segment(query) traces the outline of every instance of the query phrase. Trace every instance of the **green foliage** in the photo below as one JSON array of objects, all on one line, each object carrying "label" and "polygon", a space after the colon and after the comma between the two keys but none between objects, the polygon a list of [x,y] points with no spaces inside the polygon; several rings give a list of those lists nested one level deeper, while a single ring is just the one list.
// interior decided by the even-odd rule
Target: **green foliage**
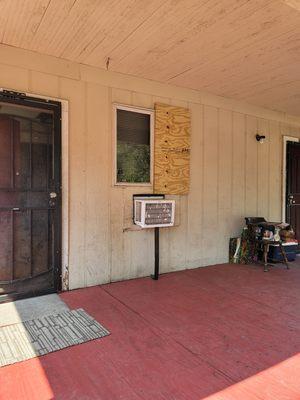
[{"label": "green foliage", "polygon": [[140,183],[146,183],[150,182],[150,145],[123,143],[119,142],[117,146],[117,182]]}]

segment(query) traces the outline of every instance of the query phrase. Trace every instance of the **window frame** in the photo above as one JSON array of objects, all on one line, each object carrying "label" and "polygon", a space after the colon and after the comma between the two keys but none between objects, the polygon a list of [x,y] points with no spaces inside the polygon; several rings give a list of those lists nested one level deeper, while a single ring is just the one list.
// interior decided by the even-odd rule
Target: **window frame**
[{"label": "window frame", "polygon": [[[128,105],[117,103],[113,103],[113,186],[119,186],[144,187],[153,187],[153,172],[154,150],[154,109]],[[137,113],[146,114],[150,116],[150,182],[117,182],[117,110],[122,110],[129,111]]]}]

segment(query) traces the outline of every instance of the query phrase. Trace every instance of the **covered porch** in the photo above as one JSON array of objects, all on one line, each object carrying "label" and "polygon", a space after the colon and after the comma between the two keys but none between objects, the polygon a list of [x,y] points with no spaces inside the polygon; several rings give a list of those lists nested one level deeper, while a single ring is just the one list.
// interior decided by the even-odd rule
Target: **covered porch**
[{"label": "covered porch", "polygon": [[83,307],[88,313],[101,322],[112,332],[110,336],[0,369],[1,399],[27,400],[74,399],[170,399],[225,400],[237,399],[248,400],[265,400],[300,399],[299,373],[300,367],[300,321],[299,317],[300,303],[300,262],[292,264],[290,272],[278,264],[269,274],[262,274],[261,266],[221,265],[161,275],[159,281],[144,278],[81,289],[60,294],[64,301],[72,308]]},{"label": "covered porch", "polygon": [[[86,342],[68,343],[69,347],[43,355],[36,351],[33,358],[0,367],[0,400],[300,400],[300,257],[290,264],[290,270],[279,264],[266,274],[260,265],[227,264],[229,243],[241,238],[246,217],[259,217],[276,224],[284,222],[294,229],[293,237],[285,237],[287,245],[300,237],[300,0],[168,0],[101,0],[0,0],[0,303],[7,304],[32,296],[40,302],[38,295],[52,295],[73,312],[84,311],[95,323],[103,325],[109,335]],[[142,197],[145,202],[154,197],[167,207],[158,215],[157,207],[152,217],[138,211],[135,200]],[[157,282],[149,278],[159,261],[161,276]],[[8,347],[0,331],[0,347],[4,356]],[[17,323],[1,324],[15,332]],[[48,335],[50,346],[59,341]],[[62,317],[56,308],[50,317]],[[31,318],[21,322],[26,326],[36,319]],[[275,228],[265,239],[277,236]]]}]

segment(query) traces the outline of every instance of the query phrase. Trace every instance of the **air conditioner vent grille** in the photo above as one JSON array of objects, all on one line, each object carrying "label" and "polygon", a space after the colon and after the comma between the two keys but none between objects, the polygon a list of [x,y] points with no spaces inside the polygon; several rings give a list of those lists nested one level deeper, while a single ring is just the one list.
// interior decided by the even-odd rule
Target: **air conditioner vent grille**
[{"label": "air conditioner vent grille", "polygon": [[174,225],[175,205],[175,200],[147,200],[135,199],[134,210],[135,213],[134,218],[134,222],[144,228],[163,227],[172,226]]}]

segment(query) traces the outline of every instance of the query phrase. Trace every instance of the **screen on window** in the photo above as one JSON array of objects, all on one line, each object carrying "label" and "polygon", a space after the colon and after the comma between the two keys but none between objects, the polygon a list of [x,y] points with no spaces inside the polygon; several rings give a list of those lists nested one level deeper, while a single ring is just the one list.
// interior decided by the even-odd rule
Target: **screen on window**
[{"label": "screen on window", "polygon": [[150,115],[145,113],[129,111],[121,109],[117,109],[117,183],[150,183]]}]

